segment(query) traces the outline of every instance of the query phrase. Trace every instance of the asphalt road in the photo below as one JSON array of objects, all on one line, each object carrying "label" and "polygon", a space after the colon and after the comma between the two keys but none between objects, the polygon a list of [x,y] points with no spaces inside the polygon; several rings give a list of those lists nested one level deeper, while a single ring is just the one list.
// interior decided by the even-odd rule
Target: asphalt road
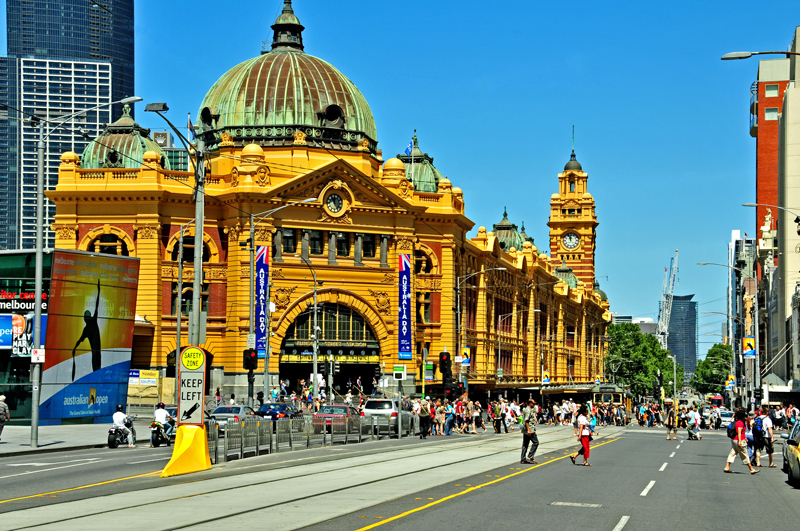
[{"label": "asphalt road", "polygon": [[800,525],[800,491],[789,486],[781,470],[780,446],[776,445],[775,462],[779,468],[769,469],[765,458],[759,473],[753,476],[740,461],[731,466],[735,474],[722,473],[730,443],[723,431],[705,433],[702,441],[666,440],[663,430],[629,427],[618,437],[593,443],[598,445],[591,453],[590,467],[572,465],[567,451],[562,450],[539,456],[539,466],[514,465],[463,478],[439,487],[428,489],[303,529],[332,531],[370,529],[415,531],[453,526],[462,529],[485,529],[490,525],[510,529],[546,527],[549,531],[599,529],[611,530],[720,529],[735,521],[735,528],[799,529]]},{"label": "asphalt road", "polygon": [[[546,427],[539,430],[543,442],[536,466],[518,464],[520,434],[437,437],[424,441],[412,438],[290,452],[232,462],[202,473],[163,479],[156,476],[171,450],[146,448],[68,452],[49,456],[47,461],[24,458],[0,460],[2,474],[32,473],[3,479],[4,500],[0,500],[0,529],[107,529],[109,519],[135,521],[148,514],[150,529],[238,529],[262,527],[268,521],[271,529],[433,529],[456,526],[465,529],[546,527],[550,529],[659,529],[680,524],[695,529],[717,529],[731,520],[746,527],[763,526],[795,530],[800,519],[799,491],[789,487],[781,470],[766,468],[752,478],[741,464],[734,465],[735,474],[721,473],[730,444],[723,432],[709,433],[699,442],[664,440],[663,430],[603,428],[592,452],[591,467],[573,466],[567,456],[576,447],[571,428]],[[53,484],[63,486],[63,492],[54,492]]]}]

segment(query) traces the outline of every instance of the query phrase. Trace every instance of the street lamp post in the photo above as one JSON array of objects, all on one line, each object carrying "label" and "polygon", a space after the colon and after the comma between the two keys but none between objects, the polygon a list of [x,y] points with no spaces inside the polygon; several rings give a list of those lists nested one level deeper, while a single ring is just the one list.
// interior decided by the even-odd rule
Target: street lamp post
[{"label": "street lamp post", "polygon": [[[203,270],[204,218],[205,196],[204,188],[205,182],[205,162],[206,148],[205,141],[206,131],[211,127],[215,111],[208,107],[204,107],[201,112],[202,131],[197,135],[196,142],[194,171],[195,177],[194,197],[195,205],[194,272],[193,277],[193,287],[189,334],[189,344],[199,346],[203,335],[201,331],[205,324],[202,318],[202,298]],[[154,112],[164,120],[176,134],[183,144],[190,159],[192,155],[188,147],[189,142],[179,130],[162,113],[169,110],[166,103],[159,102],[147,104],[145,108],[145,112]]]},{"label": "street lamp post", "polygon": [[750,57],[754,55],[765,55],[770,54],[785,55],[788,60],[790,55],[800,55],[800,52],[784,51],[762,51],[760,52],[734,52],[728,53],[722,56],[720,60],[730,60],[745,59]]},{"label": "street lamp post", "polygon": [[761,368],[759,346],[758,313],[758,295],[757,280],[751,276],[744,276],[744,271],[743,269],[719,263],[700,262],[698,265],[712,265],[725,267],[738,272],[745,278],[756,282],[755,292],[753,295],[753,330],[755,354],[754,365],[754,382],[752,382],[754,389],[761,389],[761,379],[760,372]]},{"label": "street lamp post", "polygon": [[[255,287],[255,252],[256,248],[255,241],[255,228],[256,224],[262,221],[267,217],[281,210],[294,205],[311,202],[316,200],[316,198],[307,198],[300,201],[291,202],[276,208],[256,214],[250,213],[250,223],[249,252],[250,256],[249,295],[249,337],[254,337],[255,333],[255,299],[254,295]],[[267,329],[265,358],[264,367],[264,396],[266,397],[269,391],[268,384],[268,369],[270,353],[269,341],[270,337],[269,325],[270,321],[270,310],[269,306],[270,296],[270,286],[269,277],[266,280],[266,296],[265,321]],[[254,377],[253,372],[251,369],[248,374],[248,403],[252,404],[254,389]]]},{"label": "street lamp post", "polygon": [[[461,336],[462,332],[461,309],[461,287],[464,281],[472,277],[492,270],[505,271],[506,267],[496,267],[494,268],[486,269],[457,278],[457,283],[456,287],[457,295],[457,337],[456,356],[461,356]],[[423,363],[423,390],[424,388],[424,361]],[[459,381],[461,381],[461,372],[459,366]]]},{"label": "street lamp post", "polygon": [[185,228],[195,222],[193,220],[185,224],[181,225],[179,237],[178,266],[178,280],[176,308],[176,337],[175,360],[175,402],[177,407],[179,397],[178,374],[178,361],[181,351],[182,306],[183,278],[183,246],[184,232]]},{"label": "street lamp post", "polygon": [[[55,130],[71,119],[87,112],[120,103],[125,104],[135,103],[143,99],[138,97],[128,97],[117,101],[105,103],[75,112],[65,117],[55,124],[45,133],[45,124],[50,122],[39,119],[39,139],[37,145],[37,183],[35,269],[35,294],[34,315],[33,344],[37,351],[41,351],[44,347],[41,340],[41,323],[43,271],[43,226],[44,168],[44,157],[45,141]],[[31,442],[31,448],[38,448],[38,433],[41,368],[40,363],[32,363],[31,377],[32,381]]]},{"label": "street lamp post", "polygon": [[[320,330],[317,321],[317,288],[318,284],[316,272],[311,266],[310,262],[307,258],[301,257],[301,261],[307,265],[312,275],[314,284],[313,291],[313,333],[312,338],[313,360],[313,376],[312,374],[314,392],[319,396],[317,376],[318,356],[318,338]],[[323,284],[320,280],[319,285]]]},{"label": "street lamp post", "polygon": [[[496,366],[497,372],[497,380],[499,384],[500,374],[499,376],[500,366],[500,355],[501,343],[500,330],[502,319],[521,313],[528,312],[528,309],[519,310],[505,314],[498,314],[497,335],[498,335],[497,354],[497,362]],[[541,311],[537,309],[531,311],[535,312]]]},{"label": "street lamp post", "polygon": [[[746,326],[746,322],[744,320],[737,316],[722,312],[706,311],[702,314],[716,314],[726,316],[732,319],[737,321],[741,324],[743,328]],[[740,342],[739,363],[742,368],[744,373],[743,362],[743,338]],[[735,351],[735,347],[732,345],[733,354],[731,364],[731,372],[735,375],[735,362],[736,358]],[[738,378],[737,380],[737,388],[739,387]],[[746,384],[745,389],[746,391]]]}]

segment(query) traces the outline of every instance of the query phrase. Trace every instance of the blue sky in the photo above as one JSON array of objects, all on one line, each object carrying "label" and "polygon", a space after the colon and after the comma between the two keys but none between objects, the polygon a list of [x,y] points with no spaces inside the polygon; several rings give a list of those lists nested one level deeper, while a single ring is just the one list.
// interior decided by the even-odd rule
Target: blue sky
[{"label": "blue sky", "polygon": [[[513,222],[524,224],[538,246],[546,246],[549,197],[557,188],[557,176],[569,158],[574,124],[576,156],[589,174],[589,190],[596,199],[598,220],[597,273],[616,313],[655,318],[665,269],[676,249],[680,250],[678,294],[694,293],[702,311],[726,312],[727,269],[696,266],[697,261],[724,262],[732,228],[755,234],[754,210],[739,206],[755,199],[755,140],[748,135],[749,88],[757,73],[757,60],[722,62],[719,56],[734,50],[785,50],[799,21],[784,16],[796,11],[795,1],[771,1],[769,10],[754,9],[753,2],[477,2],[298,0],[293,7],[304,26],[305,52],[331,62],[357,85],[371,105],[385,159],[402,151],[416,128],[422,150],[435,157],[435,165],[465,192],[467,215],[479,226],[499,222],[505,205]],[[260,53],[261,41],[271,42],[270,26],[282,8],[281,0],[140,2],[136,6],[136,95],[147,101],[168,101],[169,118],[184,125],[189,111],[194,119],[205,92],[229,68]],[[700,315],[700,357],[718,338],[702,335],[720,332],[723,315]],[[136,118],[144,127],[163,128],[158,118],[144,113],[141,106]]]}]

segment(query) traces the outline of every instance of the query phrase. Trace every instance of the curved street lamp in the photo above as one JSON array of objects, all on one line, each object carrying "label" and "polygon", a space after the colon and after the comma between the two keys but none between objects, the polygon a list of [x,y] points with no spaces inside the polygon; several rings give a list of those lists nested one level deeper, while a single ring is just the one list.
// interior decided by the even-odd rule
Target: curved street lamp
[{"label": "curved street lamp", "polygon": [[746,51],[742,52],[731,52],[726,54],[721,57],[721,60],[730,60],[745,59],[755,55],[765,55],[769,54],[784,55],[788,58],[792,55],[800,55],[800,52],[784,51],[771,51],[751,52]]}]

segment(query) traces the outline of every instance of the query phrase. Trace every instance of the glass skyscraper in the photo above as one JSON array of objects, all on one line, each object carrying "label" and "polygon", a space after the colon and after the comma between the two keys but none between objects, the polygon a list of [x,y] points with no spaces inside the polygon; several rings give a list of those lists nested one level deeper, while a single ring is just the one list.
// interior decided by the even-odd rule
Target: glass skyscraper
[{"label": "glass skyscraper", "polygon": [[[38,126],[22,121],[29,114],[57,123],[72,113],[134,95],[134,0],[105,0],[96,3],[83,0],[7,0],[7,56],[0,59],[0,102],[8,106],[0,108],[0,246],[7,248],[30,248],[34,247]],[[104,125],[118,119],[122,113],[121,104],[79,115],[52,132],[45,145],[45,190],[55,187],[61,152],[69,150],[80,154],[91,139],[100,134]],[[47,246],[52,246],[53,236],[49,229],[54,211],[45,198]]]},{"label": "glass skyscraper", "polygon": [[677,361],[684,369],[686,378],[691,378],[695,371],[697,363],[698,308],[697,301],[692,301],[693,295],[687,295],[683,296],[675,295],[673,299],[667,339],[668,349],[672,355],[676,356]]}]

